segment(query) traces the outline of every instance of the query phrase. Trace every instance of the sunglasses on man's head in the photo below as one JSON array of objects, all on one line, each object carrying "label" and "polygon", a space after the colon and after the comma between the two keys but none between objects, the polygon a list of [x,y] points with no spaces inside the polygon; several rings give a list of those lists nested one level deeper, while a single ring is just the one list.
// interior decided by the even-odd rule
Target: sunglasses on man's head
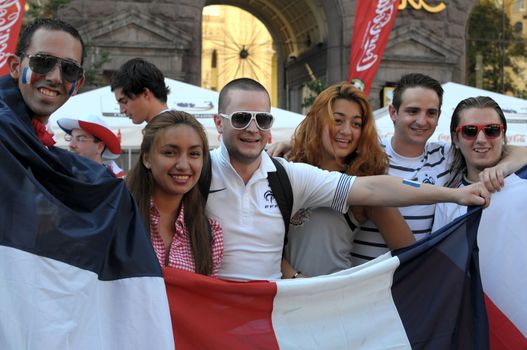
[{"label": "sunglasses on man's head", "polygon": [[236,111],[229,115],[220,113],[221,116],[227,119],[229,119],[232,126],[235,129],[241,130],[247,128],[252,120],[255,119],[257,127],[261,130],[265,131],[271,128],[274,121],[274,118],[272,114],[265,112],[243,111]]},{"label": "sunglasses on man's head", "polygon": [[75,62],[70,60],[67,60],[50,55],[44,54],[36,54],[32,55],[26,55],[29,60],[29,66],[33,72],[39,74],[44,75],[48,73],[54,69],[57,64],[60,64],[62,77],[66,82],[74,83],[80,80],[84,73],[83,68]]},{"label": "sunglasses on man's head", "polygon": [[457,133],[461,132],[461,135],[467,140],[472,140],[476,139],[480,131],[483,130],[486,137],[490,139],[498,138],[501,134],[502,130],[504,130],[504,124],[468,124],[466,125],[459,126],[455,129]]}]

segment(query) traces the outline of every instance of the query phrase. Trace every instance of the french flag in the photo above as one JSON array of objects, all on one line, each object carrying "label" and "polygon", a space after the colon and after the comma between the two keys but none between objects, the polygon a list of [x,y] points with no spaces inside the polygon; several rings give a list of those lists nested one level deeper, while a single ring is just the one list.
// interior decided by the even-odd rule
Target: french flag
[{"label": "french flag", "polygon": [[115,179],[103,166],[55,147],[44,147],[23,115],[16,115],[0,98],[0,224],[0,349],[87,349],[172,349],[174,345],[167,297],[162,273],[135,204],[123,181]]},{"label": "french flag", "polygon": [[481,275],[489,321],[491,349],[527,349],[527,230],[525,220],[527,204],[527,166],[505,179],[505,186],[500,192],[493,194],[490,206],[483,211],[478,231],[478,245],[480,249],[480,259]]},{"label": "french flag", "polygon": [[169,268],[164,269],[176,348],[183,349],[488,349],[489,344],[487,319],[479,271],[476,236],[482,209],[475,209],[430,237],[406,249],[388,253],[369,263],[331,275],[302,279],[276,281],[236,282],[224,281]]}]

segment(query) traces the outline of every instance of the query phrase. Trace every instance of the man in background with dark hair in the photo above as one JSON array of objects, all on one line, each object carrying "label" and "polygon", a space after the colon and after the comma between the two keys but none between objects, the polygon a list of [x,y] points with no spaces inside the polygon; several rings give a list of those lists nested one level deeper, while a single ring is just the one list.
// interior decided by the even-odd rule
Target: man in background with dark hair
[{"label": "man in background with dark hair", "polygon": [[156,116],[162,112],[168,110],[167,103],[167,96],[169,93],[169,89],[165,84],[164,77],[161,71],[153,64],[141,58],[133,58],[122,65],[118,71],[112,76],[111,88],[119,105],[121,113],[125,114],[132,120],[134,124],[139,124],[150,121]]}]

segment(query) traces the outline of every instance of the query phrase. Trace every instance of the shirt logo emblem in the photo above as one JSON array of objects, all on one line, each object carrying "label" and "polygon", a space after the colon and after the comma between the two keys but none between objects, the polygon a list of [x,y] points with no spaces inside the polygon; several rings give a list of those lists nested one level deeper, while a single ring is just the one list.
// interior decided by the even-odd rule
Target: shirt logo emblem
[{"label": "shirt logo emblem", "polygon": [[277,203],[271,190],[267,190],[264,194],[263,196],[266,203],[264,207],[265,208],[274,208],[278,207]]}]

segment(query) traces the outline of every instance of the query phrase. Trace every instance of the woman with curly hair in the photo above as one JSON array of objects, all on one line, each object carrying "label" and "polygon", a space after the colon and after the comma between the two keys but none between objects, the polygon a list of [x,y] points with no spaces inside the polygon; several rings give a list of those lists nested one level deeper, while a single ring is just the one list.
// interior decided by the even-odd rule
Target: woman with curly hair
[{"label": "woman with curly hair", "polygon": [[144,135],[138,160],[128,175],[126,182],[137,202],[160,265],[164,267],[173,267],[205,275],[216,276],[223,259],[223,231],[217,222],[205,216],[205,204],[197,184],[200,177],[204,175],[209,160],[208,141],[202,125],[190,114],[177,111],[168,111],[162,113],[148,123],[143,132]]},{"label": "woman with curly hair", "polygon": [[[318,95],[306,117],[297,128],[292,139],[291,150],[288,157],[290,161],[307,163],[326,170],[343,172],[350,175],[365,176],[386,174],[389,165],[387,156],[379,142],[371,108],[364,94],[347,81],[329,87]],[[283,265],[283,277],[313,276],[331,273],[352,267],[351,252],[355,232],[360,225],[350,211],[344,215],[328,208],[305,208],[298,211],[291,220],[288,242],[285,251],[286,260]],[[416,241],[406,223],[396,208],[378,207],[363,208],[367,217],[376,224],[391,249],[402,248]]]}]

